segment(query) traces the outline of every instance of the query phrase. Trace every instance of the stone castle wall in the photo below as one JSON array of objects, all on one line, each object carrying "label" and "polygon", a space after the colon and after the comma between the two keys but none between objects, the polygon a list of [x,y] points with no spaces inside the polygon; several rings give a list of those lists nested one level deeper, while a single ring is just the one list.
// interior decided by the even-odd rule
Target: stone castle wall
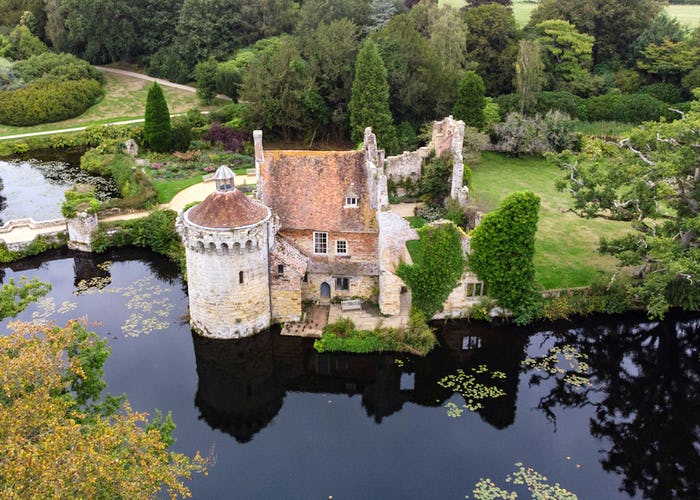
[{"label": "stone castle wall", "polygon": [[251,335],[268,327],[271,322],[271,310],[268,265],[268,219],[249,227],[235,230],[219,230],[202,228],[189,224],[184,215],[178,223],[185,242],[186,252],[191,325],[202,335],[215,338],[239,338]]},{"label": "stone castle wall", "polygon": [[375,298],[373,296],[377,291],[379,284],[378,276],[350,276],[349,290],[345,291],[335,289],[335,276],[328,274],[321,274],[309,273],[307,277],[307,282],[302,284],[302,295],[303,299],[317,302],[321,300],[320,290],[323,282],[327,283],[330,287],[330,298],[348,299],[352,297],[358,297],[366,299]]}]

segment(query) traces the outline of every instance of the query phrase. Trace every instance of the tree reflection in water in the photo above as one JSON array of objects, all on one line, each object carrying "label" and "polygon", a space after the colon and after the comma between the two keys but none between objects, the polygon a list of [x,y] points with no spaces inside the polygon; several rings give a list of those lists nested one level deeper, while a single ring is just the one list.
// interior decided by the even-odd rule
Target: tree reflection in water
[{"label": "tree reflection in water", "polygon": [[621,474],[622,480],[621,489],[633,496],[639,491],[645,497],[658,499],[675,498],[700,498],[700,442],[698,433],[700,426],[700,324],[698,319],[669,318],[663,322],[620,322],[614,326],[598,325],[553,331],[550,335],[557,347],[571,346],[588,357],[591,386],[578,386],[565,382],[564,376],[536,371],[531,373],[530,385],[554,384],[548,394],[541,398],[538,407],[555,423],[557,408],[575,408],[591,404],[594,408],[594,416],[590,421],[590,433],[610,445],[600,463],[606,471]]}]

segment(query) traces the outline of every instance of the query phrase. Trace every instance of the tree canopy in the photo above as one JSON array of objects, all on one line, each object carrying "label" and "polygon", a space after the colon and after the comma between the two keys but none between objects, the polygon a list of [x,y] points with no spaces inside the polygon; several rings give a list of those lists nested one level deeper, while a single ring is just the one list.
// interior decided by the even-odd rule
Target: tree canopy
[{"label": "tree canopy", "polygon": [[618,257],[620,266],[635,266],[637,278],[631,289],[644,304],[651,317],[662,317],[670,307],[678,306],[691,310],[700,310],[700,243],[697,238],[700,233],[700,167],[698,160],[700,145],[700,104],[696,100],[691,111],[680,118],[668,123],[647,123],[616,144],[599,139],[588,141],[580,155],[567,152],[557,157],[557,162],[566,172],[566,178],[559,182],[559,188],[569,190],[574,199],[574,209],[579,215],[632,221],[636,233],[601,241],[600,251]]}]

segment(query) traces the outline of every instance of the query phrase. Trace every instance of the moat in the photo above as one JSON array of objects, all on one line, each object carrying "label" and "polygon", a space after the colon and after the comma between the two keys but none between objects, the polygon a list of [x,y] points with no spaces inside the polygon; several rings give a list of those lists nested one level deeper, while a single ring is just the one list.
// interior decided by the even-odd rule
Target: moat
[{"label": "moat", "polygon": [[61,252],[19,262],[3,269],[3,282],[18,276],[37,277],[53,285],[48,297],[21,314],[19,319],[64,322],[70,318],[85,318],[96,332],[108,339],[113,352],[104,369],[110,393],[126,393],[135,411],[171,411],[177,425],[175,449],[189,454],[213,451],[217,459],[208,476],[196,476],[189,485],[195,498],[465,498],[481,478],[491,478],[499,487],[509,487],[504,478],[522,463],[583,498],[697,498],[700,494],[700,343],[698,315],[673,316],[662,322],[648,321],[642,314],[593,318],[575,322],[534,326],[527,330],[475,322],[437,324],[440,346],[423,359],[398,354],[347,355],[315,353],[310,339],[282,337],[275,329],[241,341],[212,341],[193,336],[188,325],[186,287],[174,266],[155,254],[129,249],[98,256]]}]

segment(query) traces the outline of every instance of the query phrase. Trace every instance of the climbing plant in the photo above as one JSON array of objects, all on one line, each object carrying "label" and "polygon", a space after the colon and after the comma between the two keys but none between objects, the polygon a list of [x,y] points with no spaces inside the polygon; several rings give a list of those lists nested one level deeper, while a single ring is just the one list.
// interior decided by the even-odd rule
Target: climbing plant
[{"label": "climbing plant", "polygon": [[450,293],[457,285],[466,264],[461,245],[462,237],[461,232],[451,221],[422,227],[418,231],[420,242],[420,251],[413,255],[414,263],[410,265],[401,262],[397,270],[397,275],[403,279],[410,288],[412,293],[413,307],[421,311],[428,320],[441,310],[444,302]]},{"label": "climbing plant", "polygon": [[495,211],[486,215],[472,233],[471,246],[473,252],[469,257],[469,267],[485,282],[489,296],[497,300],[500,306],[510,310],[514,315],[516,323],[523,324],[529,323],[534,317],[538,308],[538,296],[535,289],[535,270],[533,262],[535,238],[540,202],[540,197],[529,191],[511,193]]}]

